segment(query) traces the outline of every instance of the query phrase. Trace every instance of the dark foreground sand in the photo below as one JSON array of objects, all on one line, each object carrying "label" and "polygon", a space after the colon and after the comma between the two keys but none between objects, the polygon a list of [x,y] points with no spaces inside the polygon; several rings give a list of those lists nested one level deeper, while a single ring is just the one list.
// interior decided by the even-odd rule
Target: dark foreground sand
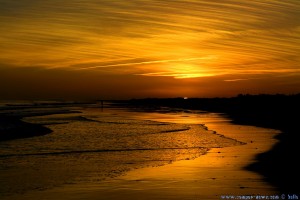
[{"label": "dark foreground sand", "polygon": [[[212,121],[208,119],[204,122],[208,128],[226,136],[237,139],[248,144],[239,146],[217,149],[212,149],[209,153],[194,160],[187,160],[175,162],[172,164],[159,167],[138,169],[130,172],[123,176],[102,182],[94,183],[93,182],[71,185],[66,185],[62,187],[44,191],[36,191],[24,194],[18,194],[4,199],[87,199],[222,199],[222,195],[248,195],[246,197],[262,195],[282,195],[262,179],[263,177],[253,172],[243,169],[248,165],[253,162],[257,154],[268,151],[277,141],[273,138],[279,131],[249,126],[234,125],[223,118],[216,118]],[[238,200],[240,196],[235,196]]]}]

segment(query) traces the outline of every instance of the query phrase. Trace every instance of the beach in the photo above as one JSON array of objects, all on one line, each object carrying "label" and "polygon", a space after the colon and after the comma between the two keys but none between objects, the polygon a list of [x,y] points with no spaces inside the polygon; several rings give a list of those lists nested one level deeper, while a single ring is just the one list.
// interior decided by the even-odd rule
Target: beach
[{"label": "beach", "polygon": [[300,94],[288,95],[279,94],[273,95],[268,94],[252,95],[247,94],[245,95],[241,94],[237,96],[229,98],[194,98],[186,99],[182,98],[164,99],[148,99],[132,100],[126,103],[134,108],[143,108],[143,110],[148,110],[165,106],[176,109],[185,109],[194,111],[199,110],[206,111],[210,113],[221,113],[228,117],[235,125],[244,125],[279,130],[280,134],[274,136],[278,141],[269,151],[257,154],[255,161],[246,167],[246,169],[262,175],[264,180],[273,186],[283,194],[299,194],[299,187],[293,181],[299,179],[299,163],[294,161],[298,154],[298,149],[299,119],[296,117],[300,111],[299,102],[300,98]]},{"label": "beach", "polygon": [[132,199],[157,199],[161,200],[180,199],[300,199],[300,189],[297,183],[300,178],[299,150],[300,76],[300,0],[239,0],[165,0],[71,0],[67,1],[55,0],[0,0],[0,200],[11,200]]},{"label": "beach", "polygon": [[[278,190],[265,181],[262,176],[247,170],[244,168],[255,161],[256,155],[270,150],[277,140],[273,138],[280,132],[275,130],[241,125],[233,125],[229,119],[219,114],[213,113],[201,114],[183,110],[175,112],[162,113],[154,112],[130,112],[123,109],[118,111],[122,116],[130,114],[136,120],[146,120],[155,121],[158,123],[172,123],[189,125],[204,124],[207,130],[212,131],[212,134],[216,134],[226,138],[232,138],[240,143],[235,145],[222,148],[211,148],[208,152],[195,155],[191,151],[187,157],[178,159],[168,163],[164,162],[156,163],[149,166],[139,166],[135,169],[126,170],[122,173],[117,173],[113,177],[95,181],[91,174],[89,178],[79,180],[71,179],[69,183],[63,182],[57,186],[42,188],[38,188],[24,192],[4,196],[3,199],[196,199],[219,199],[227,195],[252,195],[281,195]],[[88,162],[82,164],[90,165],[93,160],[88,160]],[[70,167],[70,170],[79,169]],[[67,168],[66,171],[60,170],[60,172],[67,172]],[[64,178],[69,178],[73,176],[67,176]],[[88,169],[84,166],[81,167]]]}]

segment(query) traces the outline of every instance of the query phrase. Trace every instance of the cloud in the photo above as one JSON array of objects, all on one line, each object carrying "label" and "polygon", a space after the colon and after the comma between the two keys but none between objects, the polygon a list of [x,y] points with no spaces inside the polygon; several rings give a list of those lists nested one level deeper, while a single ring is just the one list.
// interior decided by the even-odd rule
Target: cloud
[{"label": "cloud", "polygon": [[206,56],[208,57],[190,58],[181,58],[177,59],[161,60],[157,60],[137,62],[132,62],[122,63],[114,64],[102,65],[86,67],[78,68],[74,70],[85,70],[101,68],[115,67],[126,66],[144,65],[153,64],[167,63],[186,62],[190,61],[205,60],[212,59],[215,57],[211,56]]},{"label": "cloud", "polygon": [[[197,78],[206,79],[230,75],[230,78],[222,78],[221,82],[228,85],[232,82],[236,82],[248,84],[254,76],[258,76],[263,78],[271,76],[275,78],[279,76],[294,77],[300,73],[300,28],[299,0],[281,1],[277,0],[259,1],[206,0],[198,1],[191,0],[159,1],[154,0],[108,1],[91,0],[79,1],[61,1],[57,0],[45,1],[27,0],[26,3],[20,1],[2,0],[0,11],[0,62],[7,68],[11,66],[27,68],[45,69],[43,73],[54,73],[58,76],[63,74],[66,80],[70,80],[69,74],[80,73],[102,78],[109,75],[120,78],[128,76],[145,80],[151,85],[153,80],[172,79],[180,83],[192,78],[194,82]],[[21,70],[15,70],[16,77],[22,77],[25,72]],[[116,80],[106,79],[107,83],[115,84]],[[206,83],[207,87],[214,85],[214,81]],[[37,76],[33,76],[36,80],[40,80]],[[174,90],[172,86],[165,87]]]},{"label": "cloud", "polygon": [[242,81],[251,80],[249,79],[229,79],[227,80],[223,80],[226,82],[233,82]]}]

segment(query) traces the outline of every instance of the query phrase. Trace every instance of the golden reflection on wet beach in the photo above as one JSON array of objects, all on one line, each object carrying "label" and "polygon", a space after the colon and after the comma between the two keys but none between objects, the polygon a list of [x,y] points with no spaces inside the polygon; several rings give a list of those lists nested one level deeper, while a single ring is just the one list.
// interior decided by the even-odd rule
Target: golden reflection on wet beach
[{"label": "golden reflection on wet beach", "polygon": [[253,162],[257,154],[268,151],[276,141],[274,138],[278,131],[250,126],[234,125],[230,123],[227,119],[218,114],[198,115],[194,113],[185,113],[184,115],[171,113],[167,114],[155,113],[132,112],[128,113],[120,110],[118,112],[139,120],[154,120],[162,122],[175,122],[189,124],[204,122],[209,130],[213,130],[222,135],[233,138],[245,143],[244,145],[240,145],[222,148],[213,148],[208,153],[197,158],[178,161],[159,167],[145,167],[126,172],[126,174],[114,178],[96,182],[92,176],[90,181],[82,181],[75,184],[67,184],[52,189],[48,189],[44,191],[32,191],[22,195],[13,195],[14,199],[36,199],[41,197],[46,200],[61,198],[66,199],[72,199],[76,198],[83,199],[163,199],[218,199],[223,195],[279,195],[275,189],[263,180],[261,176],[253,172],[246,171],[244,167]]}]

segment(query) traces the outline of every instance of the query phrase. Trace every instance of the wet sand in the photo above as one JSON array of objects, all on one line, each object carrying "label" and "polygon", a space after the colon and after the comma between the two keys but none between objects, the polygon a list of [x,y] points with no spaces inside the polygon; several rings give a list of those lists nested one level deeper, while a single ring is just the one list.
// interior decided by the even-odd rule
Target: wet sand
[{"label": "wet sand", "polygon": [[151,109],[155,108],[166,107],[177,109],[182,109],[199,110],[211,112],[224,113],[232,120],[233,124],[254,126],[258,127],[276,129],[282,132],[275,137],[278,141],[269,151],[256,155],[256,161],[247,166],[246,169],[262,175],[266,181],[276,188],[280,193],[287,194],[295,194],[300,196],[299,186],[293,182],[300,179],[300,175],[299,170],[300,166],[296,159],[299,157],[298,152],[299,122],[298,116],[300,112],[300,94],[286,95],[277,94],[273,95],[264,94],[256,95],[241,94],[236,97],[228,98],[199,98],[185,99],[181,98],[171,99],[151,99],[131,100],[128,104],[134,107]]},{"label": "wet sand", "polygon": [[[280,195],[274,188],[267,183],[263,181],[263,177],[253,172],[243,169],[248,165],[253,162],[257,154],[270,150],[276,142],[274,138],[278,131],[269,129],[259,128],[251,126],[234,125],[224,118],[216,115],[211,118],[200,119],[210,130],[214,130],[218,133],[238,140],[248,144],[218,149],[212,149],[205,155],[193,160],[187,160],[175,162],[171,164],[159,167],[152,167],[139,169],[128,172],[126,175],[100,182],[93,182],[69,185],[44,191],[36,191],[12,196],[5,199],[220,199],[222,195]],[[166,118],[161,121],[168,120]]]}]

